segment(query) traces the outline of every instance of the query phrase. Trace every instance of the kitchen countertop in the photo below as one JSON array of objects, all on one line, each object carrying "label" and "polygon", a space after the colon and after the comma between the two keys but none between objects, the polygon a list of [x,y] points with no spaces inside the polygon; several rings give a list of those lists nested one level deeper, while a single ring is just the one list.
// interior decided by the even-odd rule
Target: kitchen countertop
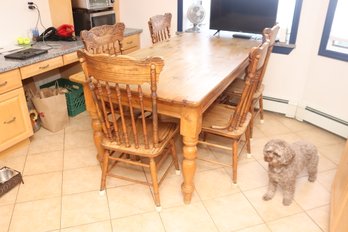
[{"label": "kitchen countertop", "polygon": [[[35,43],[32,47],[37,48],[49,49],[48,53],[24,60],[21,60],[4,58],[4,54],[0,54],[0,73],[12,70],[18,68],[36,63],[42,61],[46,60],[76,51],[79,49],[83,48],[83,44],[79,37],[77,41],[53,41],[39,42]],[[142,29],[126,28],[124,34],[126,36],[137,34],[142,32]]]}]

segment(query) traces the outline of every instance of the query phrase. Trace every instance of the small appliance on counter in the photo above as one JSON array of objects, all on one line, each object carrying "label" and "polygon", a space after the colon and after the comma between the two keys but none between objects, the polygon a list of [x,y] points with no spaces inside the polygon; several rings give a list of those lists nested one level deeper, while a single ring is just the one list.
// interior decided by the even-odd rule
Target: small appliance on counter
[{"label": "small appliance on counter", "polygon": [[107,8],[112,8],[113,6],[114,0],[72,0],[72,7],[74,8],[78,8],[92,10],[99,10]]},{"label": "small appliance on counter", "polygon": [[75,35],[79,35],[81,30],[88,30],[95,26],[99,26],[107,24],[108,25],[112,25],[116,23],[116,19],[115,14],[113,7],[114,0],[72,0],[73,14],[74,23],[75,31]]}]

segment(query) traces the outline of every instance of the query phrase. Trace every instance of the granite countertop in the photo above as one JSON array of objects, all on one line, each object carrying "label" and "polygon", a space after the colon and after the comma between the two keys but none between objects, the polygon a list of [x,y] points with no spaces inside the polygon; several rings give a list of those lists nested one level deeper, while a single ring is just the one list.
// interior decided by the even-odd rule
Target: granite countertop
[{"label": "granite countertop", "polygon": [[[54,41],[38,42],[33,45],[32,48],[37,48],[48,49],[48,53],[43,54],[35,57],[24,60],[21,60],[4,58],[4,54],[0,54],[0,73],[12,70],[18,68],[36,63],[42,61],[46,60],[76,51],[79,49],[83,48],[83,43],[78,37],[78,40],[69,42],[65,41]],[[126,28],[124,34],[126,36],[137,34],[142,32],[142,29]]]}]

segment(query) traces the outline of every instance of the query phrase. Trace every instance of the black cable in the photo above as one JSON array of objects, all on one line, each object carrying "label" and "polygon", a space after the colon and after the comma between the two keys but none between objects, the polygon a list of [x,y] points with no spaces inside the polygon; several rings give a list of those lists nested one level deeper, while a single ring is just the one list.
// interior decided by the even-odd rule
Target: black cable
[{"label": "black cable", "polygon": [[40,21],[40,25],[44,28],[44,32],[42,34],[42,42],[47,46],[51,48],[52,48],[54,47],[46,43],[45,38],[45,33],[47,29],[43,24],[42,22],[41,13],[39,9],[38,5],[32,2],[28,2],[28,8],[31,9],[36,9],[38,16],[36,23],[35,28],[36,31],[40,31],[38,29],[38,24]]}]

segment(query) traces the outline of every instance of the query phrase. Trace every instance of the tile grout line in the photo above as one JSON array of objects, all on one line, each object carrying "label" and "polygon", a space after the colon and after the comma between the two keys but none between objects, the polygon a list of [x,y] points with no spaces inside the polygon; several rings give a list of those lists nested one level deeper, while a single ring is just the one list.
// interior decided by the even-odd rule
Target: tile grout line
[{"label": "tile grout line", "polygon": [[[13,206],[11,215],[9,225],[8,223],[8,227],[7,231],[9,232],[10,231],[10,227],[12,223],[14,211],[15,209],[16,204],[17,206],[17,200],[20,188],[22,184],[22,182],[18,187],[15,199]],[[28,156],[30,144],[30,142],[29,142],[26,153],[25,158],[25,160],[23,166],[22,171],[21,173],[23,174],[24,172],[25,167]],[[23,175],[22,175],[22,176],[23,179]],[[23,181],[24,183],[24,180]]]},{"label": "tile grout line", "polygon": [[62,164],[61,181],[61,199],[60,203],[61,201],[60,208],[60,215],[59,230],[63,229],[62,228],[62,224],[63,208],[63,193],[64,177],[64,168],[65,152],[65,130],[64,128],[63,141],[63,153]]},{"label": "tile grout line", "polygon": [[[314,224],[318,226],[318,228],[323,232],[327,232],[313,219],[315,218],[313,218],[308,214],[307,210],[304,210],[304,212],[311,220]],[[310,209],[309,210],[317,209],[325,206],[329,205],[330,208],[330,203],[328,203],[328,204],[320,206]],[[329,227],[329,224],[328,225]]]},{"label": "tile grout line", "polygon": [[220,231],[218,226],[212,216],[209,212],[209,211],[204,203],[204,202],[202,199],[201,202],[204,208],[209,216],[209,217],[212,221],[217,231]]},{"label": "tile grout line", "polygon": [[[114,231],[112,223],[111,211],[109,201],[108,193],[108,189],[105,185],[105,195],[107,202],[109,214],[109,220],[108,220],[110,224],[111,227],[111,231]],[[116,229],[115,227],[115,231],[117,231]],[[100,188],[99,191],[100,193]]]}]

